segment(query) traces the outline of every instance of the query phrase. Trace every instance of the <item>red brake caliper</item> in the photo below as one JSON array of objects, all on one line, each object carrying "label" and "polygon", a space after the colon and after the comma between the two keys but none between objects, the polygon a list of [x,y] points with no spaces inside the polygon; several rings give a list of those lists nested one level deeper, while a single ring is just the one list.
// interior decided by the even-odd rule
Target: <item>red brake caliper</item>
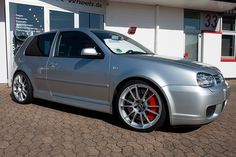
[{"label": "red brake caliper", "polygon": [[[156,96],[152,96],[149,100],[149,105],[152,106],[157,106],[157,101],[155,97]],[[153,120],[156,116],[155,114],[149,112],[148,111],[147,116],[149,119],[149,120]],[[152,110],[150,111],[157,112],[157,108],[156,107],[152,107],[148,109]]]}]

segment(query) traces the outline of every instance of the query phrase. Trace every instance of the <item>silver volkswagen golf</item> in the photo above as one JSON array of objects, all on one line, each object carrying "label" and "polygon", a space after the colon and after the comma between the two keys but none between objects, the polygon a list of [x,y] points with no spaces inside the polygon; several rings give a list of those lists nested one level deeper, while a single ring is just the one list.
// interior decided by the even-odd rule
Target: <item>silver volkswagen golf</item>
[{"label": "silver volkswagen golf", "polygon": [[221,73],[217,68],[199,63],[188,61],[181,59],[171,59],[160,56],[153,53],[142,45],[127,37],[118,33],[108,31],[79,29],[69,29],[49,32],[34,36],[28,38],[19,49],[15,57],[13,78],[12,83],[12,91],[14,98],[18,103],[23,104],[30,103],[34,97],[87,109],[99,111],[117,115],[121,122],[128,128],[138,131],[151,131],[162,126],[165,121],[169,121],[170,125],[201,125],[211,122],[217,118],[224,109],[227,103],[228,93],[229,87]]}]

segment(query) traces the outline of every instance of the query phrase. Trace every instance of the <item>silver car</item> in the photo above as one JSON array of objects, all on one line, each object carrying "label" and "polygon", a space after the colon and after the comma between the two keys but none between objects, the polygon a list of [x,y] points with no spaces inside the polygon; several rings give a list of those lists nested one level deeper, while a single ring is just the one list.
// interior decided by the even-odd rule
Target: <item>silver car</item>
[{"label": "silver car", "polygon": [[146,48],[133,40],[123,35],[114,32],[98,30],[76,29],[69,29],[50,32],[30,37],[25,41],[18,51],[15,57],[13,78],[12,83],[12,92],[16,101],[21,104],[30,103],[33,98],[39,98],[47,100],[66,104],[78,107],[117,115],[117,116],[125,126],[131,129],[139,131],[151,131],[160,127],[167,121],[173,126],[180,125],[201,125],[211,122],[217,118],[224,109],[227,103],[229,86],[220,72],[217,68],[200,63],[179,59],[170,59],[156,55]]}]

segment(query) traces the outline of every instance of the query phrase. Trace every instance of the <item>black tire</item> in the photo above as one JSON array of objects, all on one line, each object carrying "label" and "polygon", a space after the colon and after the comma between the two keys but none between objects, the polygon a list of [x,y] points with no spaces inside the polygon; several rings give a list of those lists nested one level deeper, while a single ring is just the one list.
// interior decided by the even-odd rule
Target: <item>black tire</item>
[{"label": "black tire", "polygon": [[[23,72],[19,72],[15,73],[15,74],[13,78],[12,85],[12,94],[14,101],[15,101],[20,104],[30,104],[32,102],[33,98],[33,88],[31,83],[27,75]],[[22,87],[20,88],[24,88],[20,90],[23,91],[27,91],[23,93],[26,94],[22,96],[24,96],[24,98],[20,100],[19,98],[19,94],[18,93],[18,98],[16,92],[17,88],[16,90],[17,86],[16,88],[17,85],[20,86]],[[22,76],[22,81],[24,82],[25,86],[19,85],[19,81],[18,84],[17,84],[17,80],[15,79],[18,79],[20,75],[21,78]]]},{"label": "black tire", "polygon": [[[141,80],[131,80],[122,85],[120,89],[118,89],[117,94],[115,100],[114,109],[116,116],[118,116],[119,119],[122,124],[127,128],[131,130],[142,132],[150,132],[155,130],[161,127],[165,122],[167,114],[166,111],[166,105],[164,100],[163,102],[163,99],[162,95],[158,89],[151,84]],[[155,91],[158,95],[159,100],[162,107],[161,106],[160,116],[159,118],[154,124],[147,128],[137,128],[130,125],[124,119],[121,114],[120,109],[119,103],[121,95],[127,88],[136,84],[138,84],[147,86],[155,90]],[[146,117],[148,116],[145,113]]]}]

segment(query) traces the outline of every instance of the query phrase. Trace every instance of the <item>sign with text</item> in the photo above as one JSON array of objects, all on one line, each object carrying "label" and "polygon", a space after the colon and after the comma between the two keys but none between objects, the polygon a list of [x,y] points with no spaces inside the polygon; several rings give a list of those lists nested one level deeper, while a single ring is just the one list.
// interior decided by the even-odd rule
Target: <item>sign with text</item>
[{"label": "sign with text", "polygon": [[[59,5],[64,8],[64,7],[68,8],[72,8],[76,9],[75,8],[79,9],[79,11],[88,11],[86,12],[90,11],[95,12],[93,11],[98,12],[105,12],[105,5],[106,5],[105,1],[101,0],[56,0],[56,3]],[[55,6],[55,2],[54,0],[54,4]],[[51,0],[50,1],[52,4]]]},{"label": "sign with text", "polygon": [[205,13],[201,13],[201,30],[206,31],[210,31],[219,32],[220,30],[220,16],[216,13],[207,12]]}]

